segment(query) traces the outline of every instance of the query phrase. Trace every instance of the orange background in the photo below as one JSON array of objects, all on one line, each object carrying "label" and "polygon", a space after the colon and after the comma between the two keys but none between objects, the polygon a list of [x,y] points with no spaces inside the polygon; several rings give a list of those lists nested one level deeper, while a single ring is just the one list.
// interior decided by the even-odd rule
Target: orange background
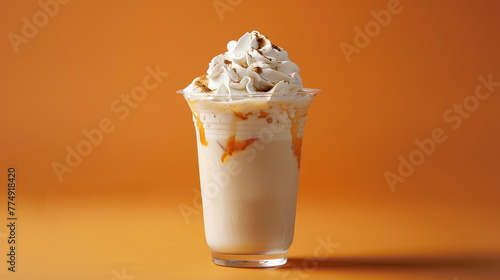
[{"label": "orange background", "polygon": [[[132,279],[197,279],[206,278],[309,279],[499,279],[500,228],[500,121],[500,86],[455,130],[442,114],[474,93],[480,75],[500,82],[500,4],[496,1],[400,1],[402,11],[363,48],[351,55],[349,64],[339,46],[343,41],[354,46],[355,26],[362,28],[374,18],[369,11],[387,9],[388,1],[226,1],[73,1],[59,5],[59,11],[15,52],[7,34],[22,34],[23,16],[32,22],[35,14],[42,10],[37,1],[3,1],[0,5],[0,117],[0,176],[7,176],[7,166],[17,166],[17,273],[6,271],[7,234],[6,222],[7,182],[0,193],[0,279]],[[194,190],[199,188],[195,135],[189,108],[181,96],[174,93],[205,72],[212,57],[225,51],[227,42],[256,29],[287,50],[291,59],[300,66],[304,86],[325,90],[313,102],[305,132],[295,236],[288,265],[279,269],[231,269],[213,265],[204,239],[202,215],[197,211],[186,224],[178,205],[198,207]],[[396,183],[394,193],[383,176],[386,171],[397,173],[399,154],[406,158],[416,148],[415,139],[429,138],[434,128],[443,128],[448,138],[403,182]],[[96,129],[102,119],[109,118],[115,127],[60,183],[51,165],[54,161],[65,163],[67,145],[74,148],[85,138],[81,131]],[[111,109],[111,104],[143,81],[147,65],[170,74],[122,120]],[[314,259],[314,251],[326,237],[338,245],[325,261]],[[219,18],[213,3],[233,3]]]}]

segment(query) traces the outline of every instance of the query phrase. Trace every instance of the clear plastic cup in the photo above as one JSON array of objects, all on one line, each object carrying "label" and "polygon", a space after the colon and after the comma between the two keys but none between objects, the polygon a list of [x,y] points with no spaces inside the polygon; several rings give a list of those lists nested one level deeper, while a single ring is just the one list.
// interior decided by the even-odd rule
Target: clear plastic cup
[{"label": "clear plastic cup", "polygon": [[196,130],[200,178],[206,240],[211,250],[214,264],[237,267],[269,267],[282,265],[287,262],[287,252],[293,240],[303,134],[308,110],[314,97],[320,90],[305,88],[303,92],[294,95],[264,94],[260,93],[229,97],[179,91],[183,94],[191,109]]}]

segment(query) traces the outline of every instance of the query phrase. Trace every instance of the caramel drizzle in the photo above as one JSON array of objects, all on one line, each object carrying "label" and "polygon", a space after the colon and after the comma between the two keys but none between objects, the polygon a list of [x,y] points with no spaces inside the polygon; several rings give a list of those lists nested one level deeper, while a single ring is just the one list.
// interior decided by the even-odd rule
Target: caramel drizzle
[{"label": "caramel drizzle", "polygon": [[230,137],[229,137],[226,149],[221,159],[222,162],[225,163],[229,157],[239,152],[245,151],[247,147],[253,143],[258,138],[252,138],[244,140],[237,140],[235,139],[235,135],[234,135]]},{"label": "caramel drizzle", "polygon": [[[302,141],[302,137],[298,137],[299,129],[299,120],[307,115],[307,113],[300,115],[297,114],[298,110],[299,109],[295,108],[295,113],[294,117],[291,117],[290,113],[287,109],[288,118],[292,121],[291,129],[290,131],[292,138],[293,152],[297,159],[297,165],[300,170]],[[225,152],[222,156],[221,160],[224,164],[229,157],[239,152],[245,151],[248,146],[255,142],[258,138],[252,138],[244,140],[236,140],[234,135],[230,137],[229,136]],[[200,137],[200,141],[203,146],[208,146],[205,135],[204,127],[202,122],[200,118],[200,114],[197,110],[193,110],[193,117],[195,118]],[[249,116],[254,114],[250,112],[244,114],[240,112],[233,111],[234,115],[239,118],[243,120],[247,120]],[[270,114],[260,109],[260,114],[258,118],[265,118]],[[188,101],[191,106],[198,101]]]},{"label": "caramel drizzle", "polygon": [[247,120],[249,115],[253,115],[253,113],[251,112],[249,112],[245,114],[241,113],[242,112],[233,111],[234,115],[239,118],[243,120]]},{"label": "caramel drizzle", "polygon": [[[225,152],[222,157],[221,159],[223,163],[225,163],[229,157],[239,152],[245,151],[247,147],[257,140],[257,138],[253,138],[245,140],[235,140],[235,135],[234,135],[230,137],[229,136]],[[242,120],[247,120],[250,115],[253,115],[252,111],[245,114],[241,112],[237,111],[233,111],[234,115],[238,118]],[[257,118],[266,118],[269,114],[262,110],[260,110],[260,114]]]},{"label": "caramel drizzle", "polygon": [[260,115],[257,117],[260,119],[265,118],[270,114],[262,110],[260,110]]},{"label": "caramel drizzle", "polygon": [[200,114],[193,106],[194,103],[198,102],[198,100],[193,101],[189,100],[187,100],[191,108],[193,113],[193,117],[194,117],[196,121],[196,125],[198,129],[200,137],[200,141],[202,145],[207,146],[208,146],[208,144],[206,140],[204,128],[203,124],[200,118]]},{"label": "caramel drizzle", "polygon": [[206,140],[204,128],[202,121],[200,120],[200,116],[199,112],[193,112],[193,115],[196,120],[196,124],[199,132],[200,138],[201,145],[208,146],[208,144]]},{"label": "caramel drizzle", "polygon": [[298,110],[296,107],[296,111],[294,116],[293,119],[287,109],[288,117],[292,122],[291,129],[292,130],[290,130],[292,138],[292,142],[294,153],[294,154],[297,158],[297,165],[300,170],[301,159],[302,137],[298,137],[299,129],[299,120],[307,115],[307,113],[301,115],[297,115]]}]

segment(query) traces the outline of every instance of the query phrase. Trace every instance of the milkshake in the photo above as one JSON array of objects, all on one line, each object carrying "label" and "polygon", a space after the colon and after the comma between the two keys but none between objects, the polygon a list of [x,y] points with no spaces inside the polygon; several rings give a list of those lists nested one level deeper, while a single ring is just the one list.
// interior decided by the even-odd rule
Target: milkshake
[{"label": "milkshake", "polygon": [[219,265],[243,267],[266,267],[286,264],[287,252],[293,239],[303,132],[309,106],[318,90],[303,89],[298,66],[289,60],[287,52],[282,48],[274,45],[256,30],[228,44],[226,53],[217,56],[210,62],[207,74],[196,78],[188,87],[181,91],[191,108],[197,136],[198,156],[206,240],[212,252],[213,261]]}]

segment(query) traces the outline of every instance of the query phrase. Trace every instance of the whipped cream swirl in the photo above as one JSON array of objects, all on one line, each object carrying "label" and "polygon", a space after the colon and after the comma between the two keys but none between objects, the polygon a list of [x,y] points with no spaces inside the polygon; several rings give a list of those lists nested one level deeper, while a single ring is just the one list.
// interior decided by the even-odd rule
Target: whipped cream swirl
[{"label": "whipped cream swirl", "polygon": [[183,91],[188,92],[204,93],[217,96],[256,94],[268,93],[289,94],[295,94],[303,89],[302,82],[299,72],[299,67],[288,58],[288,53],[282,48],[272,44],[268,38],[257,31],[253,31],[244,35],[237,41],[230,41],[227,45],[228,51],[213,58],[209,65],[208,73],[197,78]]}]

